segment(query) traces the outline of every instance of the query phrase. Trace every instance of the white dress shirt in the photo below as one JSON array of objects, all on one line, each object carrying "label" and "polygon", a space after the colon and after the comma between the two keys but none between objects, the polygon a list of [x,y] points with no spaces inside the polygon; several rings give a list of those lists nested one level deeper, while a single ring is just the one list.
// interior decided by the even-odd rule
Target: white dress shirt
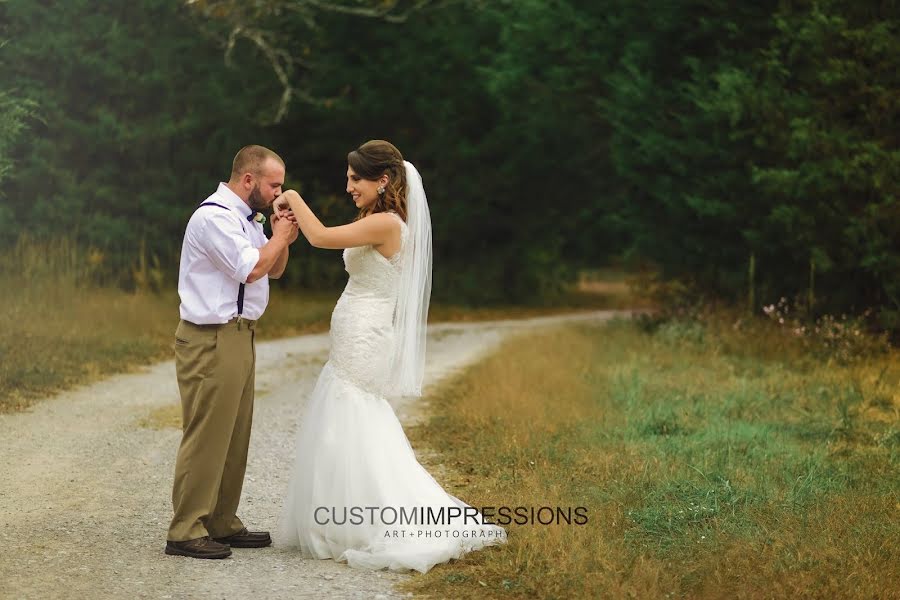
[{"label": "white dress shirt", "polygon": [[[180,315],[183,320],[196,324],[222,324],[237,316],[237,302],[240,283],[246,283],[249,274],[259,260],[259,249],[268,242],[261,223],[246,220],[252,212],[249,206],[223,183],[219,183],[217,191],[204,201],[219,204],[226,209],[215,206],[199,206],[189,220],[184,237],[180,262],[178,291],[181,300]],[[255,321],[264,313],[269,297],[268,275],[246,285],[244,294],[243,317]]]}]

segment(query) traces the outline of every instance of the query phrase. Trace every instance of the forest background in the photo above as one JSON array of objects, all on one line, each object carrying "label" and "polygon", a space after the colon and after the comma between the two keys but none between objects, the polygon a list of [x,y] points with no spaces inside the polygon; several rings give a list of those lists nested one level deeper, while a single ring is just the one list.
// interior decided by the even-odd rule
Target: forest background
[{"label": "forest background", "polygon": [[[526,0],[376,1],[263,0],[259,1],[79,0],[64,2],[0,1],[0,218],[18,227],[0,240],[0,250],[8,255],[19,243],[53,247],[63,238],[82,253],[81,278],[88,285],[147,291],[174,288],[181,236],[190,213],[226,176],[235,150],[250,142],[269,146],[286,158],[289,186],[298,188],[325,222],[334,225],[355,216],[344,190],[347,152],[370,138],[393,141],[424,175],[435,230],[435,298],[440,301],[478,305],[554,302],[581,272],[613,264],[650,269],[663,280],[749,307],[753,313],[784,297],[811,314],[867,314],[871,328],[900,329],[900,121],[900,41],[897,2],[764,1],[745,6],[723,1]],[[306,248],[295,253],[281,286],[289,289],[338,290],[346,275],[330,252]]]}]

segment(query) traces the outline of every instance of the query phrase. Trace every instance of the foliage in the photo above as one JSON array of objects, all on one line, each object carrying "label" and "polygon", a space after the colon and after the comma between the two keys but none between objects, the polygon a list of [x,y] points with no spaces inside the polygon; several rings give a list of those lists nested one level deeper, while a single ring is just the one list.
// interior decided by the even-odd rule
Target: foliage
[{"label": "foliage", "polygon": [[[435,297],[473,303],[550,302],[574,279],[577,270],[615,260],[654,265],[665,278],[719,297],[761,305],[802,294],[812,314],[870,313],[882,328],[900,329],[900,233],[897,81],[900,57],[897,4],[832,0],[735,4],[719,0],[628,2],[624,0],[433,0],[263,0],[251,3],[222,0],[52,3],[11,0],[0,4],[0,77],[16,102],[34,102],[34,117],[0,118],[0,123],[27,123],[30,133],[12,146],[0,129],[0,155],[17,161],[4,183],[3,212],[14,211],[37,236],[72,233],[83,247],[103,250],[102,279],[124,285],[171,285],[184,223],[192,207],[225,176],[232,153],[247,142],[264,143],[287,158],[289,186],[298,187],[328,225],[348,221],[355,213],[343,193],[346,152],[369,138],[391,139],[423,173],[435,224]],[[285,280],[289,285],[313,289],[337,287],[345,277],[337,253],[297,247]]]},{"label": "foliage", "polygon": [[605,75],[610,94],[603,101],[604,115],[610,125],[610,159],[623,182],[622,217],[633,238],[632,253],[657,261],[666,276],[692,275],[717,292],[730,291],[742,283],[743,266],[749,252],[741,230],[754,222],[754,195],[746,165],[752,151],[753,124],[742,121],[734,88],[745,84],[746,70],[771,29],[767,18],[773,7],[772,1],[736,6],[726,1],[703,0],[677,3],[662,2],[650,12],[641,4],[620,2],[614,4],[613,34],[620,43],[615,49],[614,67]]},{"label": "foliage", "polygon": [[[824,309],[861,312],[866,307],[879,307],[882,324],[895,329],[900,325],[900,105],[900,12],[896,3],[852,3],[833,1],[784,5],[773,17],[777,30],[755,68],[756,89],[747,89],[742,105],[756,124],[755,138],[760,149],[751,166],[753,179],[760,193],[763,220],[755,240],[765,252],[772,279],[802,281],[812,265]],[[793,292],[798,288],[782,285],[783,292]]]},{"label": "foliage", "polygon": [[[0,184],[9,176],[14,165],[12,158],[12,148],[25,128],[25,120],[31,115],[33,108],[33,103],[27,100],[23,100],[8,90],[0,88]],[[0,206],[0,220],[7,222],[14,220],[14,212],[3,202]]]},{"label": "foliage", "polygon": [[11,150],[17,162],[15,176],[7,179],[5,204],[17,213],[35,235],[48,238],[71,233],[81,245],[103,248],[106,257],[105,274],[108,279],[129,284],[142,245],[174,272],[180,235],[191,209],[214,189],[215,182],[226,176],[234,151],[249,140],[266,143],[267,137],[254,122],[253,103],[274,88],[243,73],[241,67],[224,68],[221,47],[216,40],[199,36],[184,8],[166,0],[148,0],[135,4],[81,0],[51,4],[13,0],[0,4],[0,35],[13,40],[0,55],[0,78],[16,82],[17,92],[35,103],[35,117],[29,121],[29,133]]},{"label": "foliage", "polygon": [[[288,47],[290,38],[300,33],[299,39],[304,40],[319,31],[318,19],[323,15],[337,14],[376,19],[397,23],[405,21],[409,13],[428,4],[430,0],[417,0],[408,3],[401,0],[349,0],[345,2],[321,2],[317,0],[266,0],[250,3],[239,0],[187,0],[186,4],[211,21],[228,24],[227,55],[230,55],[238,41],[247,40],[261,52],[282,87],[282,94],[270,120],[277,123],[282,121],[294,100],[300,100],[310,104],[320,103],[322,99],[309,94],[306,89],[312,65],[308,58],[312,47],[304,42],[303,53],[291,52]],[[290,34],[285,33],[283,24],[287,20]]]},{"label": "foliage", "polygon": [[804,307],[792,306],[786,298],[782,297],[775,303],[763,307],[763,311],[773,322],[778,324],[781,336],[788,335],[801,341],[808,352],[826,362],[846,365],[868,360],[886,353],[889,346],[884,335],[877,336],[867,334],[865,324],[866,314],[854,317],[843,314],[838,317],[828,314],[822,315],[811,322],[803,316],[808,313]]},{"label": "foliage", "polygon": [[741,5],[707,0],[687,3],[663,3],[649,15],[639,6],[624,2],[615,12],[623,40],[615,69],[607,76],[611,93],[603,105],[612,128],[611,152],[618,173],[630,186],[624,213],[637,255],[657,261],[667,276],[686,277],[712,291],[738,298],[748,284],[748,263],[754,261],[753,276],[763,302],[804,291],[820,311],[862,311],[867,307],[880,307],[881,326],[896,327],[900,245],[898,190],[897,97],[900,50],[897,3],[861,4],[840,1]]}]

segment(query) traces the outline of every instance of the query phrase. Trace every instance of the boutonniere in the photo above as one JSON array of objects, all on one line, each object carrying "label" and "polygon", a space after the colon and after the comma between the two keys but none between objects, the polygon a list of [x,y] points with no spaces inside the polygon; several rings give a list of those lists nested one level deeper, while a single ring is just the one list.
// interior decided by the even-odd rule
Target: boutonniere
[{"label": "boutonniere", "polygon": [[256,212],[253,218],[254,221],[261,224],[265,224],[266,220],[267,220],[265,215],[264,214],[260,212]]}]

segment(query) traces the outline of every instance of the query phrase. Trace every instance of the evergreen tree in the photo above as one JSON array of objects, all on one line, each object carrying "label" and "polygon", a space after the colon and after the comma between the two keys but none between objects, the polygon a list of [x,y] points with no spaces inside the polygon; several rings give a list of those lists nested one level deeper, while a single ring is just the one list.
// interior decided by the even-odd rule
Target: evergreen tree
[{"label": "evergreen tree", "polygon": [[856,311],[879,306],[883,326],[900,328],[900,117],[897,93],[900,88],[900,13],[896,3],[857,3],[833,0],[785,5],[772,18],[778,29],[754,71],[754,86],[748,86],[741,102],[756,124],[757,154],[752,163],[752,174],[765,201],[759,238],[768,262],[763,268],[770,285],[791,293],[804,290],[811,269],[816,283],[811,296],[819,299],[821,311]]},{"label": "evergreen tree", "polygon": [[268,134],[255,123],[260,100],[276,88],[250,53],[236,68],[225,67],[221,40],[200,36],[185,7],[167,0],[143,0],[138,3],[84,0],[50,4],[13,0],[0,4],[0,35],[13,41],[0,56],[0,81],[13,82],[20,94],[36,104],[29,132],[13,149],[18,169],[6,184],[7,206],[19,214],[38,235],[74,235],[81,243],[107,249],[107,275],[124,283],[142,248],[175,269],[178,244],[188,214],[213,188],[214,182],[228,176],[232,154],[245,143],[265,143]]}]

